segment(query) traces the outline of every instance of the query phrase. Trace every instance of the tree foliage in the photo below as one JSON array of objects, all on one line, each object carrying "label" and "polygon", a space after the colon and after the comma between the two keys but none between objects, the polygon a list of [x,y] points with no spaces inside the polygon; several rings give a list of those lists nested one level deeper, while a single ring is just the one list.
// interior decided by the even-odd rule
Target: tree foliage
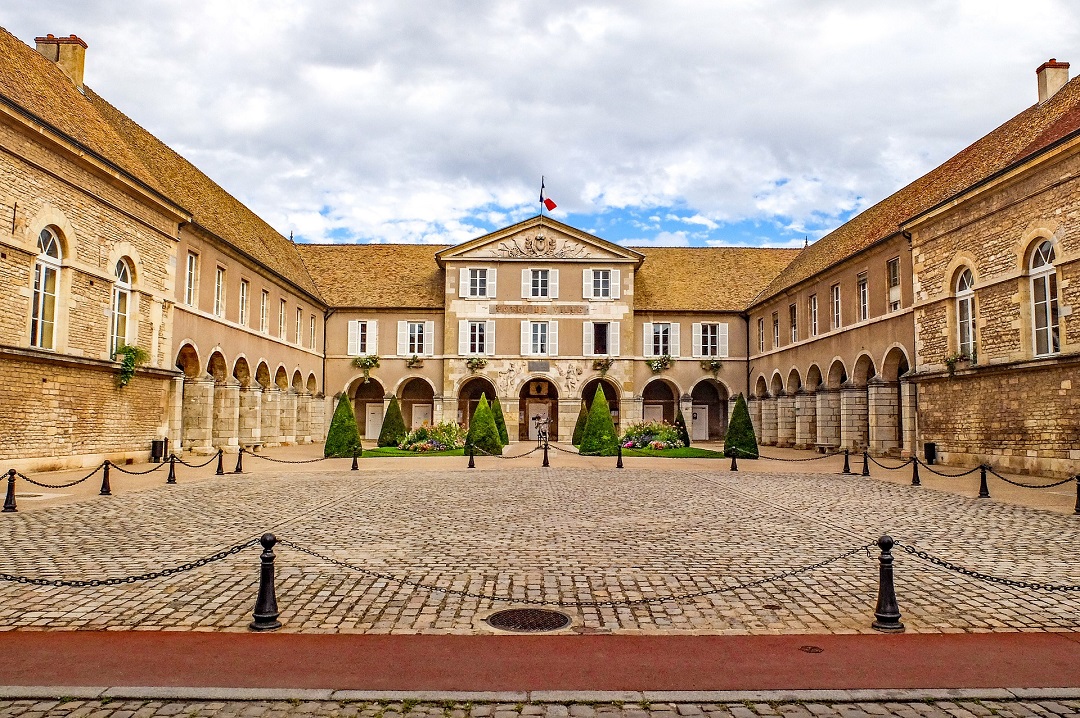
[{"label": "tree foliage", "polygon": [[618,450],[618,438],[607,401],[602,389],[598,386],[590,409],[579,448],[580,454],[587,454],[609,456],[615,455]]},{"label": "tree foliage", "polygon": [[754,430],[746,402],[741,392],[737,397],[725,439],[724,452],[727,457],[735,453],[737,458],[758,458],[758,447]]},{"label": "tree foliage", "polygon": [[681,406],[677,410],[674,424],[679,433],[679,437],[684,446],[690,447],[691,443],[690,438],[684,416],[681,410]]},{"label": "tree foliage", "polygon": [[575,446],[580,446],[588,418],[588,412],[584,402],[582,402],[580,408],[579,414],[574,429],[572,439],[572,444]]},{"label": "tree foliage", "polygon": [[501,405],[497,396],[495,396],[491,404],[491,410],[499,435],[500,443],[504,446],[509,444],[509,438],[506,426],[505,419]]},{"label": "tree foliage", "polygon": [[473,446],[478,450],[491,454],[500,455],[503,448],[492,412],[485,395],[482,395],[479,403],[473,415],[466,440],[466,447]]},{"label": "tree foliage", "polygon": [[378,440],[378,447],[395,447],[407,436],[408,431],[404,422],[396,396],[391,399],[383,420],[381,431]]},{"label": "tree foliage", "polygon": [[324,457],[349,457],[362,454],[362,447],[352,403],[344,392],[340,397],[333,415],[324,446]]}]

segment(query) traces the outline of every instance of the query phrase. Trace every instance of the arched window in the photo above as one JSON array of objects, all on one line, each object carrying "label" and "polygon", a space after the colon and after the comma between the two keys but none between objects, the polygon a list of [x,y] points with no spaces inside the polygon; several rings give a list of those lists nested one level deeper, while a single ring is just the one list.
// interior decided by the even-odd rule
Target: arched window
[{"label": "arched window", "polygon": [[958,352],[974,361],[976,349],[975,336],[975,309],[974,302],[973,277],[970,269],[964,269],[958,278],[955,286],[956,306],[956,313],[958,329]]},{"label": "arched window", "polygon": [[1030,264],[1030,272],[1035,354],[1039,356],[1060,352],[1060,339],[1058,315],[1058,296],[1056,271],[1054,267],[1055,253],[1052,242],[1045,240],[1033,252]]},{"label": "arched window", "polygon": [[115,266],[115,283],[113,289],[113,296],[111,330],[111,352],[114,353],[122,345],[128,344],[128,326],[131,285],[131,269],[126,259],[119,259]]},{"label": "arched window", "polygon": [[39,254],[34,263],[34,281],[31,326],[31,345],[46,349],[55,349],[55,329],[58,285],[62,257],[59,239],[51,229],[45,227],[39,235],[38,242]]}]

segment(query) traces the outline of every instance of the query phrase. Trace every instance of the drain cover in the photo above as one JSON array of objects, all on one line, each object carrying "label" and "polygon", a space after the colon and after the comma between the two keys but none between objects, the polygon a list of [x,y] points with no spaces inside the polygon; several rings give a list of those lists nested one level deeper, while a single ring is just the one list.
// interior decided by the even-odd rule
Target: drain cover
[{"label": "drain cover", "polygon": [[564,614],[556,611],[544,609],[510,609],[494,613],[486,619],[487,623],[496,629],[519,632],[539,632],[550,631],[564,628],[570,624],[570,618]]},{"label": "drain cover", "polygon": [[799,648],[800,651],[811,654],[816,654],[821,653],[825,650],[821,647],[810,645],[804,645]]}]

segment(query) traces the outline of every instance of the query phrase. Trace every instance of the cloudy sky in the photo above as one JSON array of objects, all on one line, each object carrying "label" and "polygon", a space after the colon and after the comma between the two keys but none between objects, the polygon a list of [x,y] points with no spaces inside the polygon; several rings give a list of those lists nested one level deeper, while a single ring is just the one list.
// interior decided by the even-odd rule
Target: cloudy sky
[{"label": "cloudy sky", "polygon": [[174,148],[279,229],[307,241],[459,242],[536,214],[541,174],[557,207],[552,216],[611,240],[631,244],[723,244],[801,246],[930,169],[1037,100],[1034,68],[1052,56],[1080,67],[1080,3],[1071,0],[854,2],[799,0],[744,2],[644,0],[518,2],[514,0],[340,2],[308,0],[7,0],[0,23],[30,45],[37,34],[77,34],[88,43],[86,83]]}]

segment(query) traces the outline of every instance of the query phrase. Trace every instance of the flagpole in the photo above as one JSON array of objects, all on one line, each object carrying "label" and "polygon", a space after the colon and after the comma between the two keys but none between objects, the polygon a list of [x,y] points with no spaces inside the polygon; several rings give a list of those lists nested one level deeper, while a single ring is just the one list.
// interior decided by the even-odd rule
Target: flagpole
[{"label": "flagpole", "polygon": [[541,224],[544,214],[544,206],[543,197],[545,185],[544,182],[544,177],[542,174],[542,179],[540,195],[539,204],[540,202],[540,216]]}]

